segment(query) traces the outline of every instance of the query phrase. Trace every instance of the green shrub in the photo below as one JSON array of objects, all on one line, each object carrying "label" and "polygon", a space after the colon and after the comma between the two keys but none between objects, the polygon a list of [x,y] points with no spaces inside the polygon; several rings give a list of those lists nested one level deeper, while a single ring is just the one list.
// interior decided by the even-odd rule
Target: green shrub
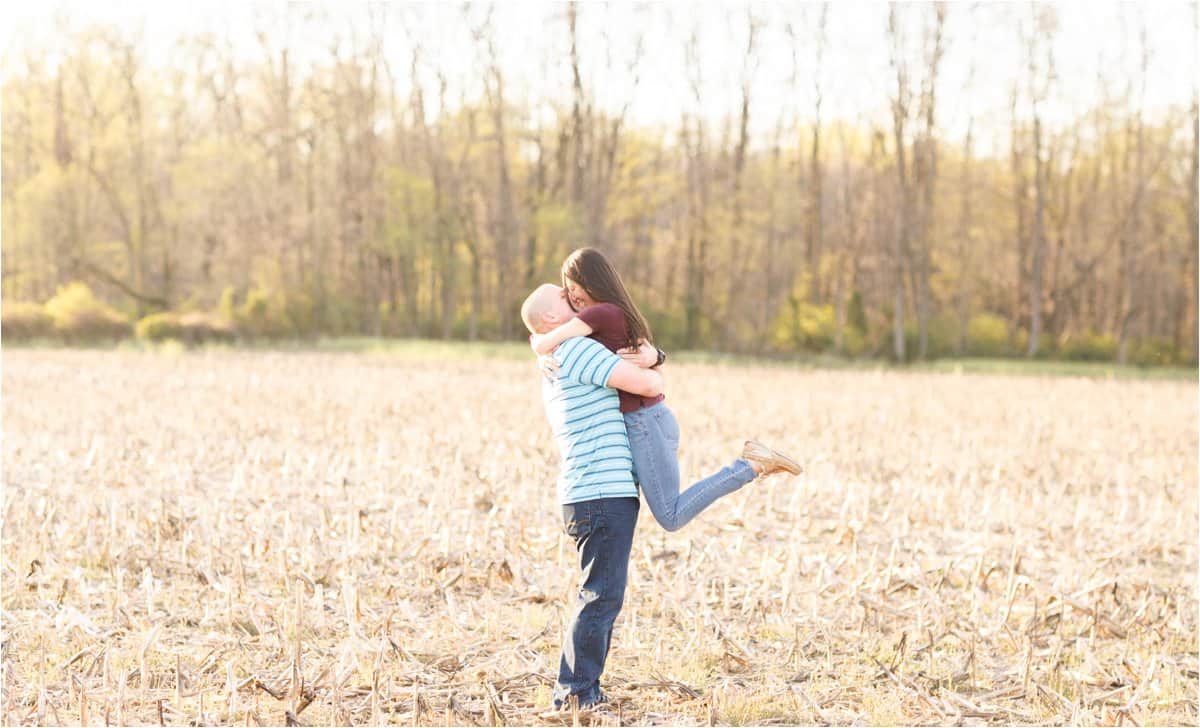
[{"label": "green shrub", "polygon": [[176,312],[161,312],[144,317],[136,326],[136,334],[138,338],[146,341],[159,342],[170,340],[176,340],[189,345],[199,345],[207,343],[231,343],[236,337],[236,330],[231,322],[216,314],[197,312],[181,314]]},{"label": "green shrub", "polygon": [[395,307],[385,300],[378,304],[377,313],[380,323],[380,329],[382,337],[395,337],[398,333],[400,329],[400,317]]},{"label": "green shrub", "polygon": [[217,314],[198,312],[183,315],[179,319],[180,332],[182,340],[189,345],[199,345],[209,343],[231,343],[236,339],[237,331],[232,322]]},{"label": "green shrub", "polygon": [[847,323],[849,327],[855,328],[865,336],[869,329],[869,325],[862,297],[861,292],[856,289],[853,293],[847,307]]},{"label": "green shrub", "polygon": [[283,319],[294,335],[305,336],[315,333],[319,328],[316,306],[311,296],[304,292],[292,292],[281,294],[281,299]]},{"label": "green shrub", "polygon": [[[1034,358],[1038,360],[1055,360],[1061,357],[1061,353],[1059,344],[1055,338],[1047,332],[1043,332],[1039,338],[1038,350]],[[1027,335],[1026,338],[1026,346],[1022,353],[1027,349]]]},{"label": "green shrub", "polygon": [[55,296],[46,303],[45,309],[52,319],[55,332],[69,343],[108,341],[124,338],[131,332],[127,319],[111,307],[96,298],[88,286],[80,282],[74,282],[58,289]]},{"label": "green shrub", "polygon": [[865,350],[872,356],[882,356],[890,360],[894,359],[893,326],[890,312],[884,312],[886,325],[876,327],[864,333],[864,340]]},{"label": "green shrub", "polygon": [[265,320],[268,313],[269,305],[269,296],[265,291],[256,288],[250,290],[247,294],[242,306],[238,309],[238,316],[247,321]]},{"label": "green shrub", "polygon": [[328,325],[330,321],[323,321],[311,296],[305,293],[288,293],[282,290],[253,287],[246,292],[246,299],[238,306],[233,287],[228,287],[221,292],[221,301],[217,303],[216,317],[209,317],[209,323],[216,325],[216,336],[241,335],[253,338],[280,338],[294,336],[303,336],[321,330],[338,335],[347,332]]},{"label": "green shrub", "polygon": [[52,317],[48,314],[43,306],[30,302],[12,302],[3,304],[0,310],[0,337],[14,341],[27,340],[50,337],[54,333]]},{"label": "green shrub", "polygon": [[675,311],[648,306],[639,306],[651,329],[652,336],[657,347],[666,351],[678,351],[684,347],[686,336],[686,324],[682,311]]},{"label": "green shrub", "polygon": [[[482,340],[493,340],[498,338],[500,328],[498,320],[493,316],[481,312],[476,318],[476,338]],[[469,339],[470,327],[470,311],[468,307],[459,310],[452,325],[451,336],[456,339]],[[440,333],[440,324],[438,329]]]},{"label": "green shrub", "polygon": [[1061,349],[1063,358],[1073,361],[1112,361],[1116,357],[1117,343],[1113,336],[1106,334],[1098,334],[1092,329],[1079,334],[1068,337],[1063,341]]},{"label": "green shrub", "polygon": [[226,286],[223,290],[218,303],[218,315],[227,321],[233,321],[237,319],[236,292],[234,286]]},{"label": "green shrub", "polygon": [[249,290],[242,305],[236,309],[234,321],[238,332],[254,338],[280,338],[294,333],[295,327],[289,322],[285,306],[286,302],[281,296],[273,295],[267,291],[256,287]]},{"label": "green shrub", "polygon": [[1176,360],[1178,364],[1192,367],[1196,367],[1200,362],[1200,353],[1195,346],[1185,345],[1177,350]]},{"label": "green shrub", "polygon": [[1174,343],[1170,339],[1160,338],[1148,338],[1130,341],[1128,359],[1129,363],[1142,367],[1157,366],[1170,366],[1177,363],[1178,357]]},{"label": "green shrub", "polygon": [[[323,334],[340,336],[361,334],[359,327],[360,314],[353,303],[338,296],[330,296],[323,299],[318,299],[318,303],[314,306],[314,315],[320,326]],[[432,330],[426,333],[432,337]]]},{"label": "green shrub", "polygon": [[867,343],[866,338],[862,332],[857,327],[850,325],[846,325],[843,331],[843,354],[850,357],[857,357],[862,355]]},{"label": "green shrub", "polygon": [[158,342],[170,339],[182,339],[182,329],[179,316],[172,312],[162,312],[149,315],[138,321],[135,327],[135,334],[138,339],[147,341]]},{"label": "green shrub", "polygon": [[1008,322],[1000,316],[988,313],[974,315],[969,319],[967,335],[966,352],[969,356],[984,357],[998,357],[1007,355],[1011,353],[1008,346]]},{"label": "green shrub", "polygon": [[[935,359],[949,356],[953,354],[957,335],[957,325],[952,316],[935,316],[928,322],[926,359]],[[912,321],[907,324],[905,329],[906,345],[906,353],[909,359],[915,359],[919,352],[919,328],[916,321]]]},{"label": "green shrub", "polygon": [[803,302],[794,296],[789,299],[785,308],[777,317],[772,326],[772,343],[776,349],[787,351],[825,352],[833,347],[836,322],[833,306],[828,305],[818,306]]},{"label": "green shrub", "polygon": [[[1027,329],[1023,327],[1019,327],[1014,333],[1012,346],[1008,347],[1008,356],[1024,357],[1028,351],[1029,341],[1029,334]],[[1041,340],[1044,341],[1044,335]]]}]

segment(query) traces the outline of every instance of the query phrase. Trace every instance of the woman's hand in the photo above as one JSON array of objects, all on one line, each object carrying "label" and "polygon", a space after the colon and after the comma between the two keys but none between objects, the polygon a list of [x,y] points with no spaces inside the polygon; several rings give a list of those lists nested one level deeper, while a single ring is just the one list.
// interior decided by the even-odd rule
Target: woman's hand
[{"label": "woman's hand", "polygon": [[657,364],[658,358],[657,348],[643,340],[638,348],[626,347],[618,350],[616,353],[626,360],[642,368],[647,369],[653,368]]},{"label": "woman's hand", "polygon": [[553,381],[558,378],[559,365],[552,355],[539,355],[537,361],[538,366],[541,372],[548,380]]}]

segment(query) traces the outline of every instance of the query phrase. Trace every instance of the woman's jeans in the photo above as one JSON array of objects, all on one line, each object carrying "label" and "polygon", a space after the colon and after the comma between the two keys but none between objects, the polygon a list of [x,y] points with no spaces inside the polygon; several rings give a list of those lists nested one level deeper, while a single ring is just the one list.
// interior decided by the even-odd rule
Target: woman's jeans
[{"label": "woman's jeans", "polygon": [[738,459],[718,472],[695,483],[681,494],[678,454],[680,431],[674,415],[664,402],[624,415],[634,466],[634,475],[656,521],[667,531],[677,531],[718,499],[737,490],[758,476],[746,460]]},{"label": "woman's jeans", "polygon": [[588,706],[601,700],[599,681],[610,647],[614,622],[621,609],[627,582],[628,567],[640,504],[636,496],[590,500],[561,506],[566,532],[573,539],[579,555],[582,578],[574,613],[564,640],[558,677],[553,693],[555,708],[562,707],[571,695],[577,695],[580,707]]}]

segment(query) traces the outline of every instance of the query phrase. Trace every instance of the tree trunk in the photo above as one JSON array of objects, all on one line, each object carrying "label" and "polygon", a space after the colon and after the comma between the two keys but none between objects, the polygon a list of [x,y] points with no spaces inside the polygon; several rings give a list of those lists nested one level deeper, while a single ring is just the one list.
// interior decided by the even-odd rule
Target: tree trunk
[{"label": "tree trunk", "polygon": [[513,296],[509,280],[509,272],[512,266],[515,232],[512,186],[508,160],[504,105],[503,79],[493,54],[493,70],[494,94],[488,93],[492,98],[492,112],[496,147],[498,178],[498,205],[497,224],[495,232],[497,277],[497,321],[501,337],[506,338],[511,334],[508,302]]},{"label": "tree trunk", "polygon": [[[1181,338],[1187,343],[1187,358],[1195,362],[1200,355],[1197,344],[1197,291],[1200,286],[1200,270],[1198,270],[1198,258],[1200,254],[1200,182],[1200,101],[1194,84],[1191,114],[1192,135],[1190,187],[1188,191],[1189,233],[1190,244],[1187,253],[1189,275],[1185,277],[1185,292],[1182,297],[1184,309],[1178,317],[1180,321],[1180,327],[1185,332]],[[1193,13],[1198,12],[1193,4]]]},{"label": "tree trunk", "polygon": [[934,235],[937,168],[937,147],[935,122],[936,102],[936,88],[940,64],[943,54],[943,31],[946,13],[945,3],[939,2],[934,4],[935,23],[922,102],[925,125],[922,136],[923,170],[921,182],[923,197],[920,218],[920,247],[918,255],[917,302],[918,328],[918,358],[924,360],[928,354],[928,338],[930,317],[931,277],[932,271],[931,258]]},{"label": "tree trunk", "polygon": [[891,41],[891,60],[896,79],[896,94],[892,101],[893,129],[896,157],[896,211],[894,217],[892,264],[894,292],[892,317],[893,329],[893,353],[897,362],[906,362],[906,350],[904,316],[904,292],[910,229],[911,192],[906,165],[906,145],[905,128],[909,110],[910,95],[907,64],[903,56],[903,46],[896,5],[891,5],[889,9],[889,34]]},{"label": "tree trunk", "polygon": [[752,16],[748,18],[748,40],[745,53],[738,139],[733,156],[732,185],[732,224],[728,263],[726,267],[727,283],[725,312],[723,318],[722,334],[723,346],[728,349],[734,344],[734,322],[742,318],[742,313],[735,308],[735,301],[739,301],[739,293],[742,289],[742,274],[748,257],[745,253],[750,238],[744,229],[745,223],[744,178],[749,140],[749,131],[751,100],[751,86],[750,69],[757,31],[757,25]]},{"label": "tree trunk", "polygon": [[1035,111],[1033,122],[1033,150],[1035,169],[1035,198],[1034,223],[1032,241],[1032,259],[1029,280],[1029,308],[1030,324],[1028,346],[1026,354],[1027,358],[1032,358],[1037,354],[1042,321],[1042,291],[1043,265],[1045,254],[1044,212],[1045,208],[1045,166],[1042,159],[1042,128],[1039,114]]},{"label": "tree trunk", "polygon": [[957,255],[959,266],[956,297],[958,318],[958,328],[955,347],[955,355],[961,357],[966,353],[966,344],[969,325],[969,279],[971,266],[970,262],[972,249],[971,233],[973,212],[972,207],[972,187],[973,139],[974,115],[969,118],[963,151],[963,167],[960,191],[962,204],[959,218]]},{"label": "tree trunk", "polygon": [[1016,280],[1011,299],[1010,322],[1008,335],[1010,350],[1014,345],[1022,320],[1021,292],[1025,290],[1026,271],[1027,199],[1027,181],[1025,177],[1023,154],[1017,115],[1018,89],[1015,83],[1012,92],[1010,109],[1011,137],[1011,169],[1014,187],[1013,192],[1016,222],[1015,241],[1017,251],[1015,275]]}]

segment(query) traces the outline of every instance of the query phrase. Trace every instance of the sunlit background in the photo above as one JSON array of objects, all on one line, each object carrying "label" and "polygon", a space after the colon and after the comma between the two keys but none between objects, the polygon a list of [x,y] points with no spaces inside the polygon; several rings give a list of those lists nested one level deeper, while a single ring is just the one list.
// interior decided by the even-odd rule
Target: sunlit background
[{"label": "sunlit background", "polygon": [[[1198,725],[1197,180],[1200,169],[1196,3],[330,4],[129,2],[7,5],[0,21],[0,286],[3,527],[0,531],[0,723],[7,725],[1084,725]],[[551,691],[581,571],[554,487],[561,463],[518,305],[580,246],[596,246],[613,262],[667,354],[665,403],[679,423],[678,484],[684,489],[729,465],[751,437],[796,458],[804,473],[755,480],[671,533],[643,505],[630,558],[630,581],[601,684],[613,703],[587,716],[552,713]]]},{"label": "sunlit background", "polygon": [[1195,114],[1196,12],[1193,3],[709,3],[315,4],[136,3],[35,5],[7,9],[4,25],[3,222],[4,297],[12,334],[54,324],[54,297],[68,294],[58,307],[104,306],[118,336],[150,314],[204,313],[215,335],[289,337],[348,334],[503,339],[520,335],[514,307],[533,283],[553,279],[565,253],[584,244],[599,247],[615,260],[662,341],[673,347],[921,358],[969,354],[1114,359],[1164,364],[1196,360]]}]

